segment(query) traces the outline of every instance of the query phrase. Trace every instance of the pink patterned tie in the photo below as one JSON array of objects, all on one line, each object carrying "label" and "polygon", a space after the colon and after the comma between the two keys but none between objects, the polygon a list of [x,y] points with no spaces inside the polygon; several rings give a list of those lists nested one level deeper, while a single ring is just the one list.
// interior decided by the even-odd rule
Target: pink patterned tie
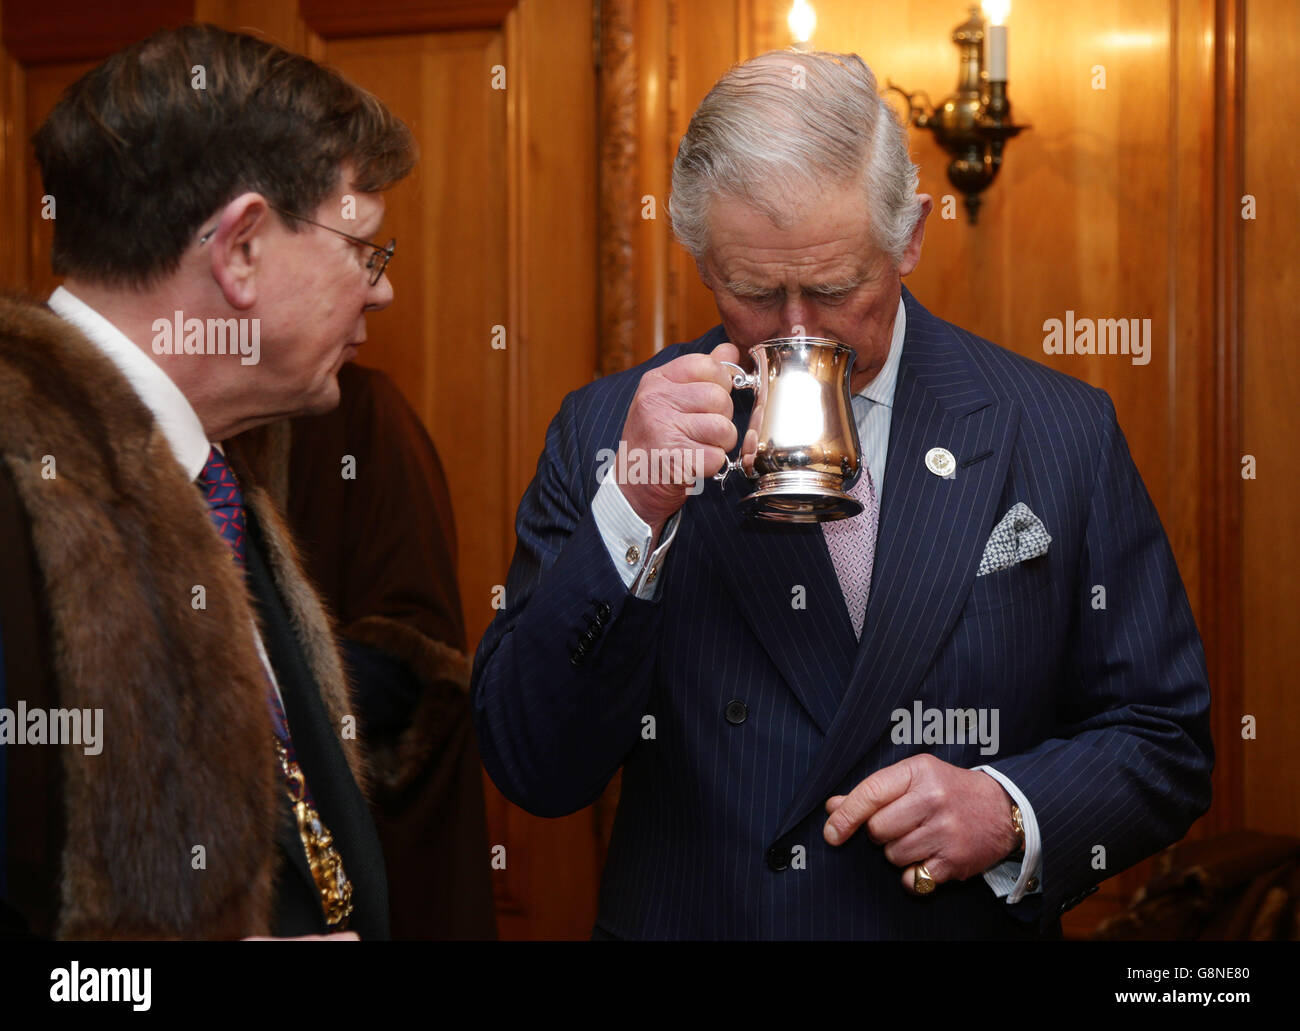
[{"label": "pink patterned tie", "polygon": [[840,585],[856,638],[860,640],[872,577],[879,511],[877,498],[870,472],[864,464],[857,481],[848,493],[864,506],[859,516],[821,523],[821,527]]}]

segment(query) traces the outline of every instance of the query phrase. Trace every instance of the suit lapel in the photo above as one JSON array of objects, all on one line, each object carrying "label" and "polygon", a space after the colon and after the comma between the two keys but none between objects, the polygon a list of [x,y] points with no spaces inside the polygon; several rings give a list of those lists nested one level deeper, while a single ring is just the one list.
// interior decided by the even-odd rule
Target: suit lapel
[{"label": "suit lapel", "polygon": [[[824,733],[831,726],[853,663],[853,632],[842,599],[842,593],[819,526],[767,523],[741,516],[741,500],[756,489],[754,483],[737,472],[728,477],[723,491],[720,485],[709,480],[701,497],[689,499],[683,510],[684,529],[692,525],[700,535],[704,549],[725,582],[756,637],[808,713]],[[744,438],[753,398],[747,391],[734,394],[738,438]],[[826,599],[841,602],[827,607]]]},{"label": "suit lapel", "polygon": [[[784,814],[780,834],[786,833],[834,792],[844,777],[889,729],[889,712],[903,704],[909,705],[940,645],[947,639],[973,582],[1005,479],[1020,413],[1012,403],[995,401],[962,353],[951,329],[929,314],[905,291],[908,322],[893,411],[875,564],[862,638],[854,657],[847,690],[808,777]],[[926,455],[934,446],[948,449],[957,461],[956,477],[944,479],[927,469]]]}]

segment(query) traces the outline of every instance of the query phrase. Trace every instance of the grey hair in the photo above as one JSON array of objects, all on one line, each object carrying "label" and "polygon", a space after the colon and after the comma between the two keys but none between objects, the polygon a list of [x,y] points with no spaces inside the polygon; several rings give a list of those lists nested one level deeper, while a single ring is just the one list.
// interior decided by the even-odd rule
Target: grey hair
[{"label": "grey hair", "polygon": [[921,211],[917,191],[919,169],[910,161],[905,130],[879,92],[873,71],[857,56],[820,52],[770,51],[731,68],[710,90],[693,115],[674,160],[669,212],[675,236],[698,261],[707,250],[709,206],[714,196],[727,195],[751,203],[782,228],[793,224],[793,198],[815,195],[824,186],[860,183],[867,197],[871,229],[876,245],[898,264]]}]

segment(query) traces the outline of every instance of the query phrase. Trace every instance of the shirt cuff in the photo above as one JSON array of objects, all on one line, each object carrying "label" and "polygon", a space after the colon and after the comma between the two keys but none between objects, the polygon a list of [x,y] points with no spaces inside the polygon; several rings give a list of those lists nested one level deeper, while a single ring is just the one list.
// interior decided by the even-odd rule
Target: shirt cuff
[{"label": "shirt cuff", "polygon": [[673,541],[680,518],[680,512],[674,514],[664,526],[659,546],[651,553],[651,528],[630,506],[614,479],[612,466],[606,473],[592,502],[592,510],[598,530],[614,565],[625,585],[635,597],[652,601],[657,596],[659,579],[664,559]]},{"label": "shirt cuff", "polygon": [[1040,830],[1033,809],[1026,797],[1009,778],[989,766],[980,766],[973,769],[988,774],[1004,788],[1020,809],[1025,837],[1024,856],[1022,860],[1006,860],[982,874],[999,899],[1005,897],[1008,905],[1020,902],[1026,894],[1042,892],[1042,856]]}]

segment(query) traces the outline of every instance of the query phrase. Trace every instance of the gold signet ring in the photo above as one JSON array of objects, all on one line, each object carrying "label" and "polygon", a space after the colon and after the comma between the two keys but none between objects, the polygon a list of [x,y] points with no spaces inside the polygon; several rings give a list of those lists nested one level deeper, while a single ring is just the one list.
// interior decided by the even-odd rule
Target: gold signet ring
[{"label": "gold signet ring", "polygon": [[914,874],[913,891],[916,895],[928,895],[936,889],[936,882],[930,874],[923,863],[914,864],[913,870]]}]

